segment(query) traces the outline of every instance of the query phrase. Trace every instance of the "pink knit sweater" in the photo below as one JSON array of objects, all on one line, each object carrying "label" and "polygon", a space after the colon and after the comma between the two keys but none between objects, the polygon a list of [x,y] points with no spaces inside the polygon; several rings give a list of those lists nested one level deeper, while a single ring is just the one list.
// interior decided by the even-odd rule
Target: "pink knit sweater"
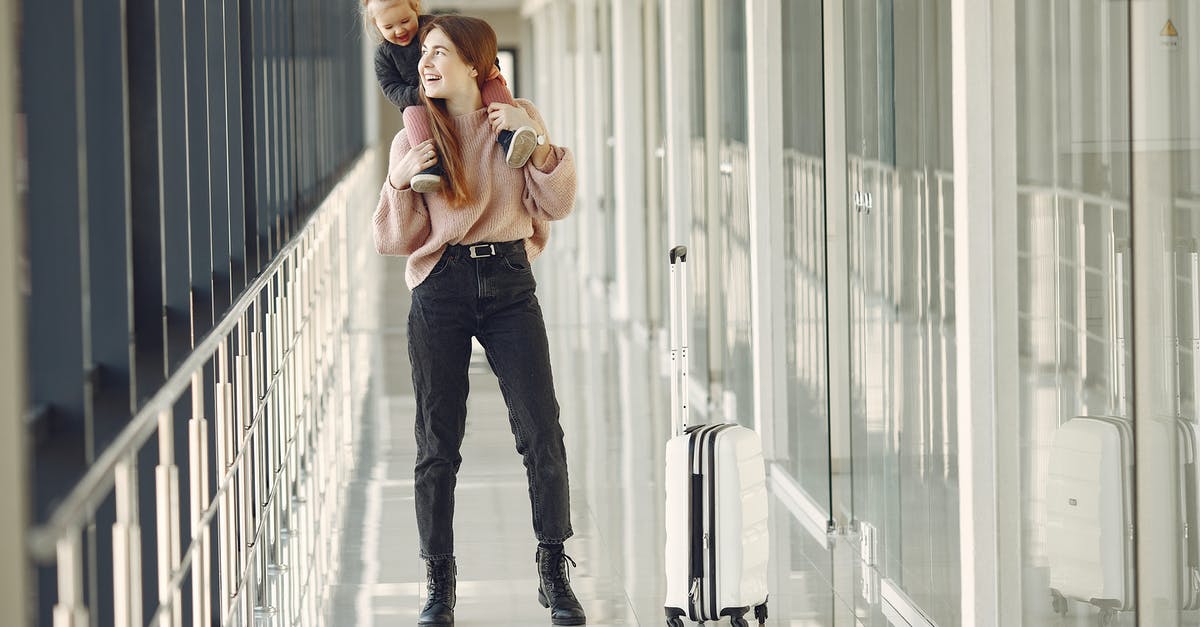
[{"label": "pink knit sweater", "polygon": [[[374,219],[374,238],[377,251],[385,255],[407,255],[406,282],[411,290],[420,285],[433,269],[447,245],[510,241],[524,239],[529,259],[533,260],[544,250],[549,236],[549,221],[565,218],[573,208],[576,186],[575,166],[569,149],[555,145],[542,169],[535,167],[532,160],[523,168],[513,170],[505,164],[503,151],[488,122],[486,108],[454,118],[466,162],[465,183],[475,201],[461,207],[452,207],[443,193],[420,194],[409,189],[398,190],[385,180]],[[389,168],[410,150],[406,132],[402,129],[392,141]],[[544,129],[543,119],[530,101],[518,99],[518,103]]]}]

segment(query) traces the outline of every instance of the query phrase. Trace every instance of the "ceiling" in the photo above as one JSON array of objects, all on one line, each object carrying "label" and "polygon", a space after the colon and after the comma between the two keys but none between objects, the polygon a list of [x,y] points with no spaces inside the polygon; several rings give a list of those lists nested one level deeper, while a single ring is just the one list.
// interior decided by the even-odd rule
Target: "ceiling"
[{"label": "ceiling", "polygon": [[467,13],[519,10],[524,0],[423,0],[422,5],[422,12],[431,13],[435,11],[452,9]]}]

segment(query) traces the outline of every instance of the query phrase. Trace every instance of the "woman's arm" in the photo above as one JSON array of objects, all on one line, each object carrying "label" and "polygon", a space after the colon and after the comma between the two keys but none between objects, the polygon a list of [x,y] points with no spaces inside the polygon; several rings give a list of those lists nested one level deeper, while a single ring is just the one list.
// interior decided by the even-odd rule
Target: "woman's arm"
[{"label": "woman's arm", "polygon": [[546,142],[535,149],[524,171],[526,186],[524,201],[525,208],[533,217],[548,220],[564,219],[573,210],[576,191],[576,173],[573,155],[568,148],[550,144],[545,123],[540,113],[529,100],[519,99],[516,111],[528,116],[528,124],[539,134],[546,136]]},{"label": "woman's arm", "polygon": [[[392,142],[387,179],[383,185],[378,206],[373,217],[375,246],[378,253],[386,255],[409,255],[420,247],[430,236],[430,221],[423,195],[409,189],[405,172],[410,169],[410,162],[418,152],[409,147],[405,131],[401,130]],[[402,183],[399,188],[394,182]]]},{"label": "woman's arm", "polygon": [[[576,188],[576,176],[574,162],[570,150],[564,147],[551,145],[547,138],[543,145],[537,146],[527,165],[522,168],[526,183],[523,203],[528,213],[534,217],[546,220],[564,219],[572,210]],[[489,120],[494,130],[505,129],[513,130],[527,125],[540,135],[546,135],[546,126],[539,112],[529,100],[519,99],[517,107],[493,102],[489,107]]]},{"label": "woman's arm", "polygon": [[375,70],[377,79],[384,94],[391,102],[402,110],[406,107],[420,104],[418,85],[407,83],[388,52],[386,44],[380,44],[377,49],[375,56]]}]

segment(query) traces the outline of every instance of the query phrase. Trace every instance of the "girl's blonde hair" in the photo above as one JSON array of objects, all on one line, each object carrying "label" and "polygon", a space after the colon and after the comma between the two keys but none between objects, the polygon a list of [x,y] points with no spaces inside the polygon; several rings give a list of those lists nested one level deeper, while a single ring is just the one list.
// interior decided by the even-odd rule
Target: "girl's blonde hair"
[{"label": "girl's blonde hair", "polygon": [[420,0],[360,0],[360,13],[365,36],[375,44],[381,43],[383,38],[374,21],[375,14],[378,10],[402,3],[407,2],[416,15],[420,17]]}]

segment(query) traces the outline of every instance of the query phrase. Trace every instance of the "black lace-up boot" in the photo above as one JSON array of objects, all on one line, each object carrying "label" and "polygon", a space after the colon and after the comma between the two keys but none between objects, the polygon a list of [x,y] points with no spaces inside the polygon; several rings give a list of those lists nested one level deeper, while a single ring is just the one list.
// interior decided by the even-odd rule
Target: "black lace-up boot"
[{"label": "black lace-up boot", "polygon": [[536,556],[540,580],[539,591],[539,601],[543,606],[551,609],[551,620],[554,625],[583,625],[587,622],[584,610],[572,591],[569,581],[568,564],[576,566],[573,560],[563,552],[563,545],[539,545]]},{"label": "black lace-up boot", "polygon": [[419,617],[418,627],[452,626],[454,622],[453,610],[456,599],[455,589],[456,585],[456,566],[454,557],[434,560],[427,560],[427,577],[428,599]]}]

